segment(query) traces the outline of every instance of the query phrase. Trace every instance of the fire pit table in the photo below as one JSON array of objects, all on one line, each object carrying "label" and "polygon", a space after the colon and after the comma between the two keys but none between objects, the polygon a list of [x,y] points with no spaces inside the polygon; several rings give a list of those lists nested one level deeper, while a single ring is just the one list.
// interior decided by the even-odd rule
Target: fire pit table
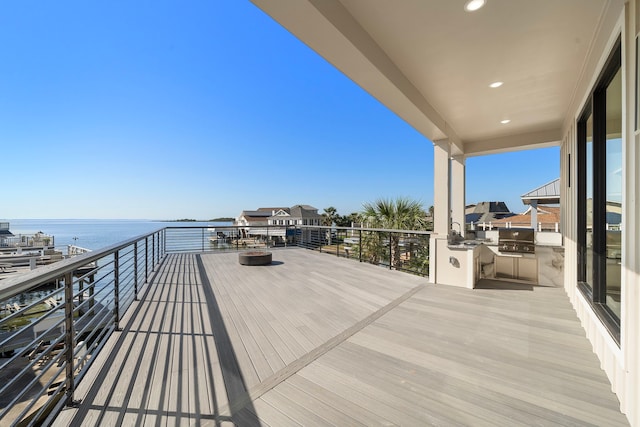
[{"label": "fire pit table", "polygon": [[264,265],[268,265],[272,263],[272,252],[249,251],[251,252],[243,252],[239,253],[239,263],[242,265],[257,266]]}]

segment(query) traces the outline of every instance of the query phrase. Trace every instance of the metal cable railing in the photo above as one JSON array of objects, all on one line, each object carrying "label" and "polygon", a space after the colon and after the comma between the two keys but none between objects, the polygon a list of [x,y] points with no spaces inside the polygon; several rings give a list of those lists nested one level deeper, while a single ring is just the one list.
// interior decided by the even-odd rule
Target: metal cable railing
[{"label": "metal cable railing", "polygon": [[75,388],[113,331],[119,329],[120,319],[138,296],[140,289],[148,280],[154,269],[163,260],[165,231],[163,229],[98,251],[90,252],[40,268],[0,283],[0,299],[2,303],[0,325],[0,375],[8,380],[0,385],[0,425],[39,425],[49,423],[64,405],[73,404]]},{"label": "metal cable railing", "polygon": [[317,251],[373,264],[426,276],[429,274],[429,246],[430,232],[422,231],[380,229],[318,226],[296,226],[294,230],[295,238],[292,243],[297,246]]}]

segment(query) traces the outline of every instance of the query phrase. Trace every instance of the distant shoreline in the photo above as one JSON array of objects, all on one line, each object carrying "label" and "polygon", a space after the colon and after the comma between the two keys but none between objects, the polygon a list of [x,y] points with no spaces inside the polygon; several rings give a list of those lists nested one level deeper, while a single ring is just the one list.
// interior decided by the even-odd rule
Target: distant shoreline
[{"label": "distant shoreline", "polygon": [[182,219],[168,220],[160,220],[157,222],[232,222],[236,219],[229,217],[219,217],[221,218],[217,218],[206,220],[202,220],[186,218]]}]

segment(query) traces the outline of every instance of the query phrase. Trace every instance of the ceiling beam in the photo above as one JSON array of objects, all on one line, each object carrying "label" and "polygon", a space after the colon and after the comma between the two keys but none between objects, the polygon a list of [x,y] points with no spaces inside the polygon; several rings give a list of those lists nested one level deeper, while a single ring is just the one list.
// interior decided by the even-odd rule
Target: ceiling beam
[{"label": "ceiling beam", "polygon": [[560,145],[562,138],[562,128],[555,128],[548,130],[531,132],[505,136],[501,137],[474,141],[465,141],[464,146],[464,154],[468,157],[508,152],[531,149],[551,147]]}]

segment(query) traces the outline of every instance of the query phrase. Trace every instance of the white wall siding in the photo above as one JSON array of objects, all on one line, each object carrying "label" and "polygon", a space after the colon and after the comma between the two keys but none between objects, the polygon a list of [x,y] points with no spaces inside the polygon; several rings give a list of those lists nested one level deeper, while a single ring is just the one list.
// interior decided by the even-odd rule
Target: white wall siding
[{"label": "white wall siding", "polygon": [[[571,123],[565,130],[565,135],[561,149],[561,176],[562,180],[561,199],[561,213],[565,250],[565,288],[589,339],[612,385],[612,389],[620,399],[621,408],[633,426],[640,426],[640,254],[637,248],[640,240],[640,134],[635,129],[637,109],[636,100],[636,76],[638,71],[636,53],[636,37],[640,28],[640,0],[633,0],[625,4],[625,11],[620,15],[615,31],[608,35],[602,34],[609,39],[601,51],[595,53],[599,66],[590,79],[591,83],[581,95],[583,102],[572,112]],[[621,333],[619,347],[577,287],[577,236],[577,204],[578,200],[577,185],[577,120],[614,42],[622,33],[623,115],[623,159],[625,171],[623,185],[623,219],[625,230],[623,235]],[[571,159],[569,168],[569,154]]]}]

